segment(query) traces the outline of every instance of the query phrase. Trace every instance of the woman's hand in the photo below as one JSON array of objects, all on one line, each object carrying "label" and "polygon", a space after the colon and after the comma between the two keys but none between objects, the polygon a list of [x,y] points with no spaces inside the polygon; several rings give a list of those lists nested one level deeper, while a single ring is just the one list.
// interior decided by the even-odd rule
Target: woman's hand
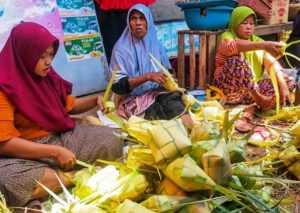
[{"label": "woman's hand", "polygon": [[282,53],[280,49],[279,48],[283,46],[283,44],[278,42],[269,41],[265,41],[264,44],[264,50],[269,53],[274,57],[276,58],[281,55],[282,55]]},{"label": "woman's hand", "polygon": [[283,106],[286,106],[287,102],[292,105],[290,92],[283,74],[281,70],[281,68],[278,63],[276,64],[279,65],[274,67],[276,71],[276,75],[279,89],[281,104],[283,104]]},{"label": "woman's hand", "polygon": [[97,104],[102,112],[104,109],[103,96],[102,95],[98,95],[97,98]]},{"label": "woman's hand", "polygon": [[99,96],[89,96],[77,98],[75,99],[75,103],[73,109],[68,113],[71,114],[78,114],[83,113],[97,106],[97,105],[101,108],[103,109],[104,108],[103,103],[103,98],[100,94]]},{"label": "woman's hand", "polygon": [[146,77],[148,81],[152,81],[157,83],[160,84],[164,84],[166,82],[167,78],[167,76],[161,72],[150,72],[152,73],[148,73],[147,72]]},{"label": "woman's hand", "polygon": [[102,112],[104,113],[102,114],[106,114],[109,113],[109,109],[104,107],[103,96],[101,95],[100,94],[97,98],[97,104]]},{"label": "woman's hand", "polygon": [[283,81],[279,81],[278,83],[280,95],[281,103],[284,105],[282,106],[286,106],[287,102],[290,104],[291,104],[291,97],[290,92],[287,85],[285,81],[281,82]]},{"label": "woman's hand", "polygon": [[55,159],[61,169],[67,170],[71,169],[75,166],[76,162],[76,157],[74,153],[63,147],[59,146],[57,146],[56,151]]}]

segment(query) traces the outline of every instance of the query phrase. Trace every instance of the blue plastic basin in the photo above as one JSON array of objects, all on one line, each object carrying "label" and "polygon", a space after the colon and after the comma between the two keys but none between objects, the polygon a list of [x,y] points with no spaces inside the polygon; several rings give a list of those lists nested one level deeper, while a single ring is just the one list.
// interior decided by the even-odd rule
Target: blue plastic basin
[{"label": "blue plastic basin", "polygon": [[237,0],[197,0],[199,1],[195,0],[194,1],[184,2],[179,2],[175,3],[178,7],[182,8],[182,10],[190,8],[205,8],[210,7],[223,6],[236,7],[237,3]]},{"label": "blue plastic basin", "polygon": [[204,90],[191,90],[186,92],[190,95],[192,95],[197,99],[203,101],[206,99],[206,91]]},{"label": "blue plastic basin", "polygon": [[231,13],[234,8],[235,7],[221,6],[215,6],[217,7],[197,8],[181,8],[184,12],[186,21],[188,26],[191,30],[217,30],[226,28],[229,22],[230,17]]}]

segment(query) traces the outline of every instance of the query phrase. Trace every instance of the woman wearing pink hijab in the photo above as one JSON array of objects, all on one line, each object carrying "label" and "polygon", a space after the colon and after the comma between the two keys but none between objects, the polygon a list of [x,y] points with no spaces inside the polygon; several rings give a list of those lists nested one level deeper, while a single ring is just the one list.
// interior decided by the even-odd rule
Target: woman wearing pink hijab
[{"label": "woman wearing pink hijab", "polygon": [[[102,104],[102,96],[77,98],[71,95],[72,84],[64,80],[53,70],[51,63],[59,45],[59,41],[45,28],[35,23],[26,22],[18,25],[13,29],[0,55],[0,166],[0,191],[5,196],[8,206],[23,206],[48,194],[38,185],[37,180],[51,189],[57,188],[58,184],[55,174],[67,185],[69,184],[67,176],[73,175],[76,171],[75,165],[77,159],[87,162],[93,162],[97,159],[115,160],[122,156],[123,143],[115,136],[110,128],[76,123],[69,115],[83,112]],[[56,168],[60,169],[64,172],[59,172]]]}]

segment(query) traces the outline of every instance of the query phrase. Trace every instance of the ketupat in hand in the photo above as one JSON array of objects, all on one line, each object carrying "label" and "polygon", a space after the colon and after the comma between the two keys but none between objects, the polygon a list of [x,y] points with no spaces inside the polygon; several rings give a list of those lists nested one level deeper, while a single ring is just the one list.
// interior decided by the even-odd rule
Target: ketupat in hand
[{"label": "ketupat in hand", "polygon": [[167,80],[167,76],[164,73],[160,72],[149,72],[151,73],[147,73],[146,76],[147,80],[155,82],[159,84],[165,84],[166,80]]},{"label": "ketupat in hand", "polygon": [[265,42],[264,43],[264,47],[263,49],[267,52],[271,54],[274,58],[278,58],[279,57],[283,54],[283,49],[282,51],[283,44],[279,42],[267,41]]},{"label": "ketupat in hand", "polygon": [[150,57],[153,61],[162,71],[167,77],[166,81],[163,85],[166,90],[171,91],[177,91],[182,92],[186,90],[184,88],[180,88],[170,73],[156,58],[150,53]]}]

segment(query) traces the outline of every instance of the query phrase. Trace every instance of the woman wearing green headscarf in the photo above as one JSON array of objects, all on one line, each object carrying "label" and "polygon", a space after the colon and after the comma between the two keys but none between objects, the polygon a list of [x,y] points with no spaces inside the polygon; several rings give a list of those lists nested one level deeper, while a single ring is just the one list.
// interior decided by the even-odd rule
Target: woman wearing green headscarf
[{"label": "woman wearing green headscarf", "polygon": [[270,78],[265,75],[265,70],[269,73],[271,67],[273,66],[276,72],[278,81],[282,104],[291,103],[290,92],[294,88],[294,84],[287,77],[283,77],[280,64],[274,59],[281,54],[279,48],[281,44],[277,42],[265,41],[253,34],[256,21],[256,16],[253,10],[249,7],[241,6],[233,10],[230,21],[228,30],[222,34],[216,57],[216,69],[214,75],[214,85],[221,89],[227,98],[226,102],[229,104],[249,104],[254,103],[264,110],[274,107],[275,103],[275,99],[274,90]]}]

